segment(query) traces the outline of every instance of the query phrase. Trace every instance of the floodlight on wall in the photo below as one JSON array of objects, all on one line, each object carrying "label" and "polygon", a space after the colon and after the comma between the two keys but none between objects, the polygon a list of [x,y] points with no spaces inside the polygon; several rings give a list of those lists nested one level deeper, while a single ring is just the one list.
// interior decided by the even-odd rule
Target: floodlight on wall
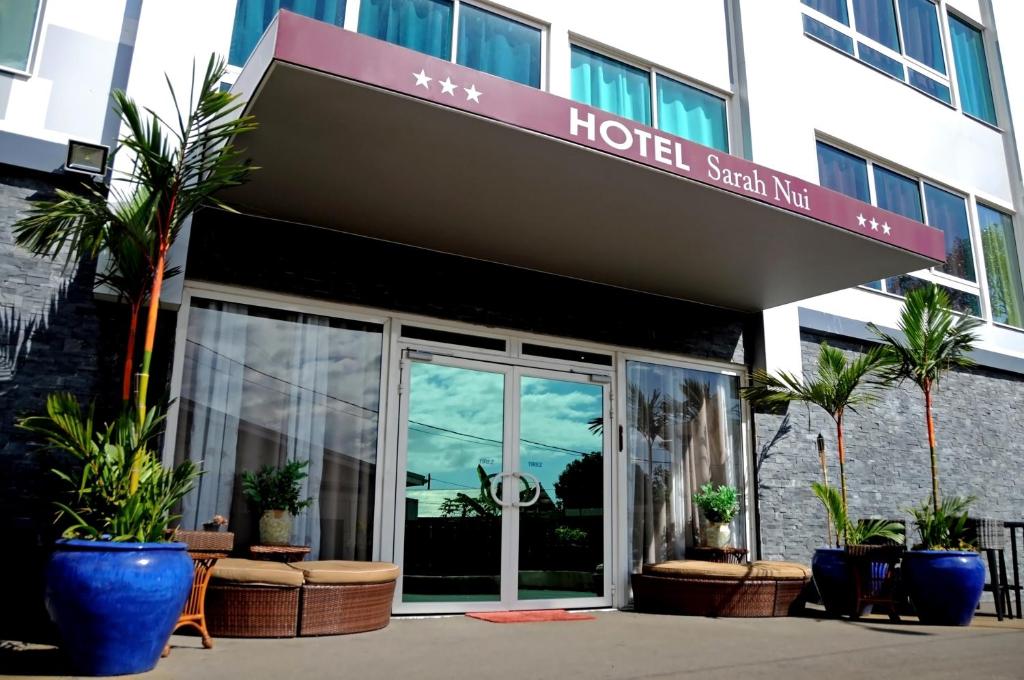
[{"label": "floodlight on wall", "polygon": [[69,140],[67,159],[65,165],[66,170],[82,173],[102,176],[106,174],[109,147],[99,144],[95,144],[73,140]]}]

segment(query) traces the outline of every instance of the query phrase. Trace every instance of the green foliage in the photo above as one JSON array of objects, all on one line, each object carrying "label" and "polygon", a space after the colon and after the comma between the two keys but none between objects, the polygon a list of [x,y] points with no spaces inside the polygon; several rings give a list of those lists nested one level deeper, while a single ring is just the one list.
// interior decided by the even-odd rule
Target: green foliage
[{"label": "green foliage", "polygon": [[566,544],[573,545],[581,545],[588,539],[588,534],[586,530],[562,525],[554,528],[554,533],[557,540]]},{"label": "green foliage", "polygon": [[554,490],[562,509],[599,508],[603,506],[603,488],[604,460],[600,453],[587,453],[567,464],[554,484]]},{"label": "green foliage", "polygon": [[837,534],[837,544],[842,537],[848,545],[863,545],[881,541],[899,543],[903,541],[903,528],[901,524],[882,519],[864,520],[854,523],[850,519],[838,489],[815,481],[811,487],[814,494],[823,505],[828,513]]},{"label": "green foliage", "polygon": [[898,381],[909,379],[924,390],[937,383],[944,372],[954,367],[970,367],[975,363],[967,357],[978,337],[975,331],[983,322],[975,318],[951,312],[948,294],[934,283],[908,292],[897,326],[904,337],[902,339],[881,330],[873,324],[867,325],[884,343],[887,359],[885,375],[889,380]]},{"label": "green foliage", "polygon": [[63,533],[64,537],[100,540],[151,542],[166,540],[166,529],[177,516],[172,514],[173,509],[188,491],[200,473],[193,463],[186,461],[171,469],[165,468],[150,448],[150,443],[158,434],[164,415],[156,408],[150,409],[140,420],[130,411],[123,412],[115,421],[97,429],[94,424],[94,406],[84,414],[77,399],[68,394],[58,393],[47,397],[46,415],[22,418],[17,426],[38,436],[46,448],[61,455],[61,464],[51,470],[66,486],[67,492],[63,500],[54,503],[59,508],[58,521],[70,521],[70,525]]},{"label": "green foliage", "polygon": [[736,489],[727,485],[722,485],[715,487],[711,482],[701,485],[699,492],[693,495],[693,501],[703,512],[708,522],[721,523],[729,523],[739,511],[739,506]]},{"label": "green foliage", "polygon": [[287,510],[293,515],[297,515],[314,501],[312,497],[300,501],[301,483],[308,475],[307,469],[309,462],[292,460],[279,467],[264,465],[255,473],[246,470],[242,476],[242,487],[245,498],[256,507],[260,514],[268,510]]},{"label": "green foliage", "polygon": [[921,540],[915,549],[936,550],[972,550],[973,548],[968,539],[967,520],[967,510],[975,497],[950,497],[942,501],[936,509],[931,502],[925,501],[919,507],[908,510],[912,515]]},{"label": "green foliage", "polygon": [[817,376],[801,379],[791,373],[783,371],[772,374],[759,370],[753,373],[753,384],[742,389],[742,396],[754,404],[767,406],[797,401],[812,404],[821,408],[835,419],[847,409],[855,411],[855,407],[873,402],[877,397],[873,390],[882,385],[882,381],[872,381],[868,379],[885,364],[886,359],[881,348],[873,347],[853,359],[849,359],[842,351],[822,342],[819,348]]}]

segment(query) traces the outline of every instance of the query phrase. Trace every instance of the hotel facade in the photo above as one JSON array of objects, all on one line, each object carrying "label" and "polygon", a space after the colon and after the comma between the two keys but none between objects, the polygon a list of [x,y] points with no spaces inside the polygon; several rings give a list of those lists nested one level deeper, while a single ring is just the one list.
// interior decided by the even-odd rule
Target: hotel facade
[{"label": "hotel facade", "polygon": [[[785,413],[758,413],[738,396],[752,369],[811,371],[822,340],[856,354],[872,342],[867,322],[894,329],[904,293],[930,280],[948,291],[955,311],[983,319],[974,368],[949,374],[936,396],[941,479],[946,494],[975,495],[975,514],[1009,519],[1024,506],[1024,320],[1021,146],[1012,121],[1024,118],[1024,9],[1011,0],[695,0],[684,2],[410,0],[0,0],[0,395],[0,455],[4,515],[21,541],[41,546],[49,530],[43,467],[12,423],[55,389],[115,398],[124,311],[95,282],[96,265],[37,259],[14,246],[10,227],[35,198],[107,176],[130,161],[118,154],[91,180],[68,150],[114,151],[119,129],[108,98],[115,87],[162,114],[171,110],[163,74],[181,91],[212,52],[231,64],[223,86],[240,96],[260,127],[237,142],[257,166],[247,183],[220,197],[238,212],[205,209],[195,215],[171,253],[180,273],[166,286],[159,377],[172,400],[164,446],[165,461],[201,460],[205,473],[183,507],[183,524],[193,528],[218,513],[228,517],[240,545],[257,542],[254,519],[240,492],[241,472],[288,460],[308,461],[310,507],[296,519],[293,539],[324,559],[383,559],[401,565],[395,613],[629,605],[629,574],[650,562],[684,557],[704,531],[691,496],[704,483],[734,485],[742,498],[732,540],[752,555],[805,561],[825,539],[825,517],[808,488],[821,474],[815,439],[834,449],[834,428],[825,414],[793,404]],[[897,517],[929,491],[923,400],[913,386],[898,386],[848,419],[850,501],[856,516]]]}]

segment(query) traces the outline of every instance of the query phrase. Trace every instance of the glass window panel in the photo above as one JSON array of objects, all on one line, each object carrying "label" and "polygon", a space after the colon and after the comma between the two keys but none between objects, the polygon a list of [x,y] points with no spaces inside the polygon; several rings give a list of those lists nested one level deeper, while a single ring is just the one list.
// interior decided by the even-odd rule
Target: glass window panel
[{"label": "glass window panel", "polygon": [[651,123],[651,108],[650,75],[648,71],[637,68],[574,45],[571,58],[572,99],[645,124]]},{"label": "glass window panel", "polygon": [[868,182],[867,164],[864,160],[846,152],[819,141],[817,145],[817,151],[820,185],[870,204],[870,194]]},{"label": "glass window panel", "polygon": [[900,47],[896,23],[896,17],[893,0],[853,0],[853,7],[856,30],[860,33],[899,53]]},{"label": "glass window panel", "polygon": [[343,26],[345,11],[345,0],[237,0],[232,37],[229,52],[229,64],[242,66],[279,10],[283,9],[339,26]]},{"label": "glass window panel", "polygon": [[858,43],[858,49],[860,60],[879,70],[900,80],[904,80],[905,75],[903,64],[899,61],[888,56],[870,47],[863,43]]},{"label": "glass window panel", "polygon": [[876,197],[878,207],[895,212],[909,218],[920,222],[924,222],[921,202],[920,187],[917,181],[875,165],[874,170]]},{"label": "glass window panel", "polygon": [[[981,311],[980,298],[976,295],[945,286],[939,285],[949,296],[951,309],[959,313],[981,317]],[[910,275],[901,275],[886,279],[886,287],[889,292],[897,295],[904,296],[909,292],[925,285],[929,282]]]},{"label": "glass window panel", "polygon": [[905,52],[909,56],[941,73],[946,73],[944,55],[939,30],[937,6],[930,0],[899,0],[900,16]]},{"label": "glass window panel", "polygon": [[949,87],[910,68],[909,70],[909,81],[910,85],[930,96],[947,104],[951,104],[951,93]]},{"label": "glass window panel", "polygon": [[728,152],[727,118],[725,101],[721,98],[677,81],[659,75],[657,79],[658,97],[658,128],[701,144]]},{"label": "glass window panel", "polygon": [[971,281],[977,281],[965,198],[926,183],[925,184],[925,198],[929,225],[942,229],[945,235],[946,253],[947,261],[939,269],[949,274]]},{"label": "glass window panel", "polygon": [[451,58],[453,3],[449,0],[361,0],[358,32],[447,60]]},{"label": "glass window panel", "polygon": [[804,14],[803,19],[804,33],[822,41],[850,55],[854,55],[853,42],[851,37]]},{"label": "glass window panel", "polygon": [[203,475],[183,502],[182,525],[194,529],[218,513],[228,517],[239,548],[259,542],[255,528],[258,518],[241,493],[241,473],[265,465],[277,466],[289,460],[308,461],[309,478],[303,483],[302,497],[314,497],[314,503],[293,520],[292,543],[312,546],[312,555],[324,559],[371,560],[372,546],[382,340],[382,326],[310,314],[193,298],[188,320],[176,444],[175,459],[202,462]]},{"label": "glass window panel", "polygon": [[961,105],[964,112],[994,125],[996,124],[996,115],[982,33],[972,26],[950,14],[949,23]]},{"label": "glass window panel", "polygon": [[803,4],[816,10],[844,24],[849,25],[847,5],[847,0],[802,0]]},{"label": "glass window panel", "polygon": [[743,433],[738,378],[711,372],[633,361],[626,364],[627,382],[626,442],[628,449],[628,527],[632,571],[640,571],[645,564],[683,558],[686,548],[699,543],[703,528],[701,515],[693,505],[692,496],[703,483],[726,484],[738,489],[741,508],[731,527],[734,545],[744,548],[747,522],[743,470]]},{"label": "glass window panel", "polygon": [[22,71],[28,71],[32,46],[35,36],[36,19],[40,4],[39,0],[0,0],[0,66]]},{"label": "glass window panel", "polygon": [[467,4],[461,4],[457,62],[472,68],[538,88],[541,81],[541,30]]},{"label": "glass window panel", "polygon": [[993,321],[1018,327],[1024,327],[1024,292],[1022,285],[1020,264],[1012,216],[979,204],[978,214]]}]

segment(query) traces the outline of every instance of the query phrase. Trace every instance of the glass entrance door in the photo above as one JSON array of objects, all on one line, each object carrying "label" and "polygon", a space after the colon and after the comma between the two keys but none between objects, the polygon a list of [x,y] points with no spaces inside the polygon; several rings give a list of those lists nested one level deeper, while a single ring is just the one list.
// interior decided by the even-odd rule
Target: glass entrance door
[{"label": "glass entrance door", "polygon": [[569,373],[430,355],[403,361],[398,508],[396,512],[396,558],[402,569],[398,611],[408,613],[527,608],[603,606],[609,604],[610,519],[607,512],[610,496],[610,465],[605,424],[609,422],[609,379]]}]

